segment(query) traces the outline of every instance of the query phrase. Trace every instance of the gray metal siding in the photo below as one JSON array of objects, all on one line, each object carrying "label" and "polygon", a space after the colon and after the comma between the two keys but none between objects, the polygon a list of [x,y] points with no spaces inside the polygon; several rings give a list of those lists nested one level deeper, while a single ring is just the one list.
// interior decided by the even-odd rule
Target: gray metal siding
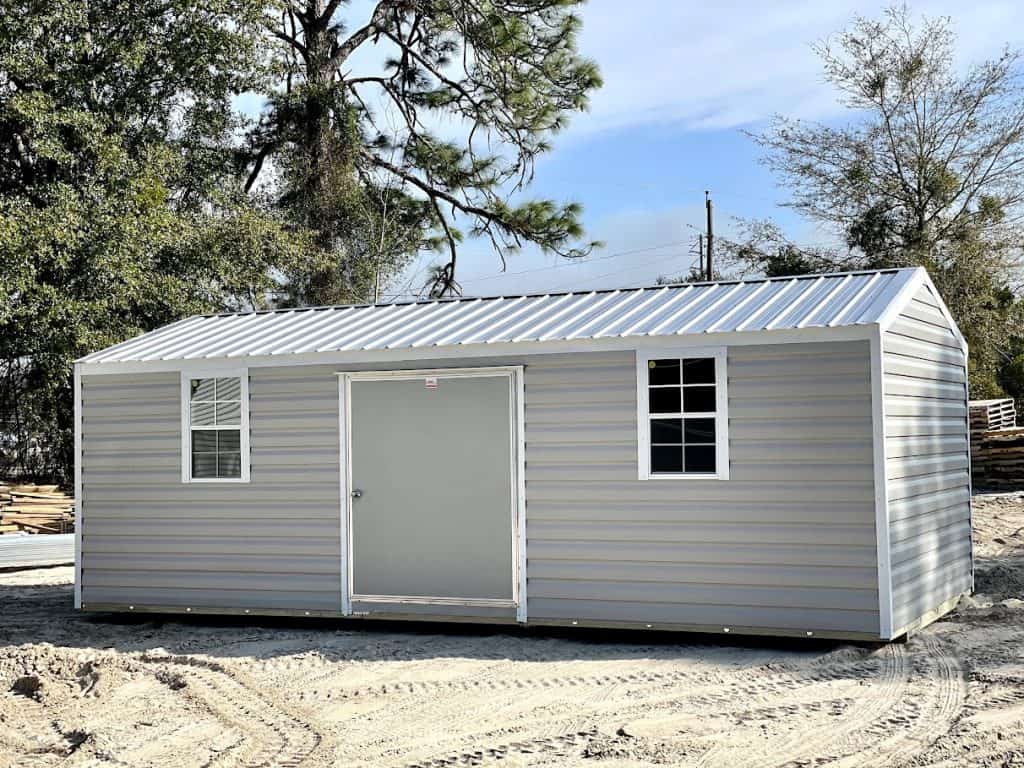
[{"label": "gray metal siding", "polygon": [[528,612],[530,619],[661,623],[869,633],[879,633],[873,474],[869,347],[867,341],[730,347],[728,355],[731,478],[727,480],[637,480],[636,368],[632,352],[531,358],[526,370]]},{"label": "gray metal siding", "polygon": [[[875,634],[879,632],[868,343],[864,341],[731,347],[728,354],[731,480],[637,480],[636,366],[632,352],[548,355],[482,360],[448,360],[437,367],[525,364],[528,617],[537,621],[623,622]],[[83,602],[267,610],[340,610],[337,366],[251,368],[252,483],[183,485],[180,480],[179,374],[84,376]],[[347,369],[432,367],[424,364],[358,365]]]},{"label": "gray metal siding", "polygon": [[893,599],[893,628],[898,631],[947,600],[972,588],[969,464],[965,356],[929,287],[922,286],[883,336],[884,389],[886,421],[886,464]]},{"label": "gray metal siding", "polygon": [[250,371],[251,483],[181,483],[180,374],[83,376],[83,536],[83,604],[118,604],[229,609],[338,611],[340,607],[340,548],[338,446],[338,389],[333,367],[254,368]]}]

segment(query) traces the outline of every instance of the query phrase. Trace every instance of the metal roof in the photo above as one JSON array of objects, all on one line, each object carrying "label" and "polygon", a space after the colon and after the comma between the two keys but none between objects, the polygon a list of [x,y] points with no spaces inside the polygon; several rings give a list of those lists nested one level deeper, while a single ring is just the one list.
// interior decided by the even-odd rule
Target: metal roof
[{"label": "metal roof", "polygon": [[438,300],[403,303],[276,310],[191,317],[81,358],[82,363],[229,358],[326,352],[460,346],[473,344],[524,343],[619,337],[655,337],[875,324],[913,278],[918,269],[894,269],[877,271],[687,284],[614,290]]}]

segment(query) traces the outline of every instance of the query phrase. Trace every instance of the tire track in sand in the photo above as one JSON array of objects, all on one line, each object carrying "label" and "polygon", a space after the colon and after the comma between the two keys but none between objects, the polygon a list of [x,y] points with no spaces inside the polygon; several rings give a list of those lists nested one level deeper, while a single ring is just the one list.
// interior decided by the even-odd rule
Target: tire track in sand
[{"label": "tire track in sand", "polygon": [[212,758],[208,765],[239,765],[248,768],[292,768],[302,765],[317,749],[322,742],[321,734],[302,716],[294,714],[263,696],[257,686],[228,671],[223,665],[187,656],[145,654],[139,658],[143,664],[161,670],[173,669],[185,678],[186,684],[182,692],[197,699],[219,719],[242,732],[246,741],[244,747],[228,749]]}]

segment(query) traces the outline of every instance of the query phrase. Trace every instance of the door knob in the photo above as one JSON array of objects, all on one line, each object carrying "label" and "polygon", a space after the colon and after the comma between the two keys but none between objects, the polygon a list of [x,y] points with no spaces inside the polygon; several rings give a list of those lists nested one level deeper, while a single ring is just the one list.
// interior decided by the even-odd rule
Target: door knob
[{"label": "door knob", "polygon": [[362,490],[360,489],[354,489],[351,493],[351,497],[355,499],[361,498],[363,494]]}]

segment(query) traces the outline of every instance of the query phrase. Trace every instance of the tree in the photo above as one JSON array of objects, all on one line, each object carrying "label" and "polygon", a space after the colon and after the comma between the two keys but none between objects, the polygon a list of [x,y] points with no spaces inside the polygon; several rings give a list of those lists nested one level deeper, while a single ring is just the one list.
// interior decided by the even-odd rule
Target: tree
[{"label": "tree", "polygon": [[[252,190],[266,167],[275,165],[274,195],[292,224],[306,228],[334,261],[329,270],[296,290],[290,302],[364,299],[383,262],[393,271],[421,247],[447,246],[448,262],[436,272],[433,293],[440,295],[456,290],[456,259],[464,223],[472,235],[487,237],[502,260],[527,240],[566,257],[585,255],[591,246],[576,243],[582,235],[578,206],[545,200],[511,201],[531,182],[537,157],[550,149],[549,137],[565,126],[568,115],[586,107],[589,92],[600,84],[595,65],[576,54],[579,0],[378,0],[368,18],[350,24],[345,0],[280,0],[269,5],[263,22],[272,40],[272,71],[276,78],[263,119],[250,136],[247,188]],[[381,67],[367,71],[352,63],[369,50],[385,59]],[[391,230],[388,248],[365,232]],[[385,189],[392,199],[388,209],[380,202]],[[458,139],[442,138],[442,130],[461,134]]]},{"label": "tree", "polygon": [[260,305],[279,284],[281,274],[308,259],[302,237],[286,231],[281,222],[254,207],[235,180],[235,134],[244,127],[231,109],[231,95],[251,86],[258,74],[257,48],[251,33],[260,11],[241,0],[92,0],[88,3],[23,1],[7,5],[0,17],[0,472],[67,480],[71,471],[71,360],[190,313]]},{"label": "tree", "polygon": [[972,346],[973,391],[991,391],[1001,343],[1020,332],[1021,314],[1015,295],[1021,284],[1021,250],[1024,244],[1024,95],[1019,86],[1021,53],[1006,49],[995,59],[974,65],[961,75],[954,63],[954,35],[949,18],[924,19],[916,25],[905,6],[889,9],[881,20],[858,18],[847,31],[817,47],[827,81],[839,89],[845,105],[856,112],[856,121],[842,128],[779,117],[756,139],[767,151],[766,164],[780,175],[792,194],[789,206],[813,220],[833,227],[845,240],[847,251],[834,250],[824,261],[850,266],[881,267],[919,265],[926,266]]}]

